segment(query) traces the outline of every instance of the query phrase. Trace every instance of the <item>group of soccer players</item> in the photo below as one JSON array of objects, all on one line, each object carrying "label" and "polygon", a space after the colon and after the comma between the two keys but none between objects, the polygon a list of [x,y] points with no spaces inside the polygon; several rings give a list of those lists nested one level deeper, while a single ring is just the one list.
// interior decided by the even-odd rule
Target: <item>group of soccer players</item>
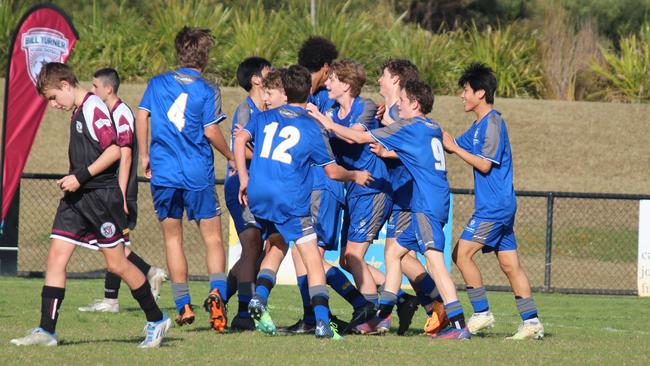
[{"label": "group of soccer players", "polygon": [[[468,65],[459,80],[465,111],[477,115],[469,130],[455,139],[427,116],[435,103],[431,87],[419,78],[417,67],[410,60],[390,59],[381,65],[379,84],[383,103],[378,104],[360,95],[367,78],[363,66],[351,60],[337,60],[338,52],[333,42],[321,37],[309,37],[300,47],[297,64],[275,69],[269,61],[256,56],[243,60],[237,70],[237,81],[249,94],[233,114],[230,148],[218,125],[225,119],[219,87],[202,77],[214,41],[208,29],[184,28],[176,35],[175,46],[179,68],[151,78],[135,115],[135,137],[132,112],[117,96],[119,77],[114,69],[102,69],[94,75],[92,94],[80,86],[69,67],[58,62],[44,65],[37,82],[38,92],[49,100],[52,107],[73,111],[70,130],[70,174],[57,182],[64,193],[54,221],[42,299],[40,325],[24,337],[10,341],[17,345],[57,345],[55,327],[65,291],[65,268],[77,244],[102,251],[108,267],[104,299],[80,311],[116,311],[119,278],[125,281],[147,317],[143,348],[158,347],[172,323],[155,302],[165,271],[151,266],[127,248],[129,230],[135,226],[135,167],[130,156],[137,154],[150,184],[154,206],[161,225],[178,326],[194,323],[195,315],[189,292],[187,262],[183,248],[182,216],[196,222],[206,248],[205,258],[210,280],[209,293],[203,304],[212,328],[219,333],[228,328],[226,305],[237,292],[238,309],[230,324],[231,330],[314,334],[319,338],[341,339],[342,333],[381,334],[391,331],[391,316],[396,307],[399,323],[397,334],[405,334],[419,305],[428,313],[424,333],[436,339],[466,339],[495,325],[479,270],[472,258],[479,251],[494,252],[512,287],[523,323],[511,339],[541,339],[544,334],[527,278],[519,260],[513,228],[516,206],[512,177],[512,160],[505,120],[493,108],[496,80],[492,70],[479,62]],[[443,229],[450,211],[445,153],[455,154],[474,168],[476,209],[454,249],[453,258],[466,283],[473,314],[467,322],[442,254],[445,243]],[[276,329],[267,305],[279,267],[287,251],[291,249],[304,311],[303,317],[294,325]],[[242,246],[242,256],[226,276],[219,203],[215,189],[213,146],[229,161],[223,193]],[[365,262],[365,253],[386,222],[388,227],[385,246],[385,274]],[[328,285],[353,307],[349,323],[330,314]],[[339,267],[324,261],[324,252],[340,250]],[[408,278],[416,295],[412,296],[400,289],[402,274]],[[343,270],[352,273],[354,284],[347,280]],[[417,259],[416,252],[425,257],[426,267]]]}]

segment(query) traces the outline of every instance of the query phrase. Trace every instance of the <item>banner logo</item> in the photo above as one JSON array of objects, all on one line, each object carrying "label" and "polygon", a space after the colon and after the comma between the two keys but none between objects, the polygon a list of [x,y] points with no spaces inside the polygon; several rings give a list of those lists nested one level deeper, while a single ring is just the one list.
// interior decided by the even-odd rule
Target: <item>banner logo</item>
[{"label": "banner logo", "polygon": [[37,27],[30,29],[21,36],[21,47],[25,54],[27,66],[30,78],[35,85],[37,77],[40,72],[43,65],[50,62],[64,62],[64,57],[68,55],[68,47],[69,41],[61,32],[48,28]]}]

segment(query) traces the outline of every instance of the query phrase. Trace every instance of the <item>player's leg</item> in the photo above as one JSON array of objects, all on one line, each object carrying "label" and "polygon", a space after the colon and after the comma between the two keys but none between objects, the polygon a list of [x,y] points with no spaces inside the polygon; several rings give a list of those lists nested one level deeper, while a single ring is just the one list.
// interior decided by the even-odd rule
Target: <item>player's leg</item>
[{"label": "player's leg", "polygon": [[311,298],[309,292],[309,285],[307,275],[307,270],[298,251],[298,247],[295,244],[291,249],[293,263],[296,275],[297,285],[301,298],[303,309],[303,317],[294,324],[287,327],[278,328],[278,332],[282,333],[299,334],[312,333],[315,331],[316,323],[314,312],[311,302]]},{"label": "player's leg", "polygon": [[467,294],[473,309],[473,313],[467,323],[469,329],[472,334],[476,334],[482,330],[492,328],[495,322],[494,316],[490,311],[485,288],[483,284],[481,273],[473,258],[476,253],[480,251],[484,246],[483,244],[467,240],[461,236],[453,251],[452,257],[454,262],[463,276],[467,289]]},{"label": "player's leg", "polygon": [[129,248],[129,246],[125,246],[124,250],[128,260],[136,266],[146,277],[150,285],[155,299],[158,300],[162,284],[166,279],[167,276],[164,269],[158,267],[152,266],[141,257]]},{"label": "player's leg", "polygon": [[254,330],[254,323],[248,311],[248,305],[253,296],[255,277],[257,272],[256,267],[258,260],[262,254],[262,242],[260,229],[256,227],[248,227],[238,234],[242,248],[242,254],[238,262],[237,277],[238,311],[232,322],[231,327],[238,330]]},{"label": "player's leg", "polygon": [[[423,330],[427,334],[434,334],[449,325],[447,315],[444,309],[444,305],[441,297],[432,278],[418,259],[414,251],[409,251],[409,253],[402,258],[402,270],[414,289],[418,302],[425,310],[427,315],[427,320]],[[402,329],[401,322],[402,316],[399,312],[398,306],[398,314],[400,317],[400,329],[398,329],[398,335]],[[403,332],[407,331],[404,328]]]}]

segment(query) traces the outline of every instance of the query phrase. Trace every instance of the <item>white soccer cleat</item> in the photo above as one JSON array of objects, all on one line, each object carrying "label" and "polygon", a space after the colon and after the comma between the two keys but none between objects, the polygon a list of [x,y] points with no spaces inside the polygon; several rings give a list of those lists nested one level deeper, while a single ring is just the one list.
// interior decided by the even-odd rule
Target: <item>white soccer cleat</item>
[{"label": "white soccer cleat", "polygon": [[98,312],[115,313],[119,313],[119,304],[118,299],[109,299],[106,298],[102,299],[98,299],[94,301],[91,305],[83,307],[79,307],[78,310],[82,312]]},{"label": "white soccer cleat", "polygon": [[489,329],[494,327],[495,322],[495,318],[491,312],[487,312],[485,313],[475,313],[472,315],[467,323],[467,326],[471,334],[474,335],[483,330]]},{"label": "white soccer cleat", "polygon": [[39,327],[37,328],[31,329],[25,337],[13,339],[9,342],[17,346],[30,346],[34,345],[51,346],[56,346],[58,343],[56,335],[50,333]]},{"label": "white soccer cleat", "polygon": [[528,323],[525,322],[519,326],[517,332],[513,336],[505,338],[511,340],[519,340],[532,339],[539,340],[543,339],[544,335],[544,328],[541,322],[532,323],[528,322]]},{"label": "white soccer cleat", "polygon": [[165,271],[161,268],[155,267],[151,267],[147,275],[147,279],[150,285],[152,294],[156,301],[159,299],[162,286],[162,284],[167,278]]},{"label": "white soccer cleat", "polygon": [[164,336],[169,330],[171,328],[172,322],[170,318],[165,314],[163,314],[163,318],[159,321],[155,322],[146,322],[144,329],[145,339],[139,344],[138,348],[158,348],[160,345]]}]

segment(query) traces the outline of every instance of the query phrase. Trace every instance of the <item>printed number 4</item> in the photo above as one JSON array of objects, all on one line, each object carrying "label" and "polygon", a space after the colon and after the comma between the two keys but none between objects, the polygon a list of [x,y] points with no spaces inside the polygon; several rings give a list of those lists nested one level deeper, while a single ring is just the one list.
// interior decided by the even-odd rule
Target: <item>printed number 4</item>
[{"label": "printed number 4", "polygon": [[273,122],[265,126],[264,131],[265,135],[260,156],[263,158],[269,158],[270,154],[272,160],[280,161],[286,164],[291,164],[292,160],[292,156],[285,151],[295,146],[300,141],[300,132],[295,126],[287,126],[281,129],[279,133],[279,137],[286,138],[276,147],[271,155],[271,149],[274,136],[278,128],[278,122]]},{"label": "printed number 4", "polygon": [[435,168],[437,170],[444,171],[446,170],[445,161],[445,155],[444,151],[443,146],[440,140],[434,137],[431,141],[431,146],[433,153],[435,161],[436,159]]},{"label": "printed number 4", "polygon": [[175,125],[180,132],[183,128],[185,124],[185,111],[188,97],[188,93],[181,93],[176,99],[167,112],[167,116],[170,121]]}]

